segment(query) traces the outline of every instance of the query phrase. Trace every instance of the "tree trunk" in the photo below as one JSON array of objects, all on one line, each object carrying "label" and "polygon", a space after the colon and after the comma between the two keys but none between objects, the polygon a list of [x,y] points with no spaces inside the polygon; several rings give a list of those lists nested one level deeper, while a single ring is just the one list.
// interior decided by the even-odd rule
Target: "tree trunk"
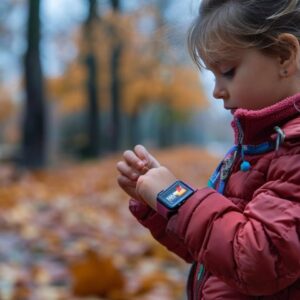
[{"label": "tree trunk", "polygon": [[122,52],[122,48],[121,44],[115,46],[112,52],[111,65],[111,73],[112,79],[111,86],[112,108],[112,141],[111,150],[116,151],[120,149],[121,130],[120,125],[121,112],[120,111],[120,81],[118,72],[119,70],[120,59]]},{"label": "tree trunk", "polygon": [[[111,127],[112,131],[111,134],[111,151],[116,151],[120,149],[121,131],[120,123],[121,115],[120,109],[121,103],[121,97],[120,92],[121,88],[121,84],[119,76],[120,60],[122,53],[122,44],[118,36],[117,29],[112,25],[111,31],[111,35],[114,40],[112,52],[111,57],[111,104],[112,102],[111,111]],[[115,14],[119,14],[121,9],[120,8],[120,0],[111,0],[111,5],[113,10]]]},{"label": "tree trunk", "polygon": [[159,146],[162,148],[170,147],[173,143],[174,139],[173,140],[174,129],[173,114],[172,109],[168,103],[164,104],[162,104],[160,115],[160,120],[159,141]]},{"label": "tree trunk", "polygon": [[100,140],[101,136],[100,131],[101,131],[100,124],[99,100],[98,81],[98,62],[95,53],[93,45],[93,38],[92,34],[93,30],[93,26],[98,19],[97,10],[97,0],[88,0],[89,4],[89,13],[87,19],[85,23],[85,34],[88,51],[85,61],[88,75],[87,82],[88,108],[88,116],[87,120],[88,124],[88,143],[86,151],[86,154],[91,157],[97,157],[101,153]]},{"label": "tree trunk", "polygon": [[130,142],[129,146],[132,147],[140,143],[140,136],[139,117],[139,111],[138,106],[131,114],[129,117],[129,144]]},{"label": "tree trunk", "polygon": [[111,0],[111,6],[114,12],[120,12],[121,8],[120,5],[120,3],[121,5],[120,0]]},{"label": "tree trunk", "polygon": [[29,10],[27,34],[28,43],[27,50],[25,54],[25,89],[26,94],[23,130],[22,148],[21,159],[21,163],[24,167],[31,168],[40,168],[44,166],[46,162],[46,117],[44,93],[44,83],[40,58],[40,51],[39,47],[40,39],[40,0],[29,0]]}]

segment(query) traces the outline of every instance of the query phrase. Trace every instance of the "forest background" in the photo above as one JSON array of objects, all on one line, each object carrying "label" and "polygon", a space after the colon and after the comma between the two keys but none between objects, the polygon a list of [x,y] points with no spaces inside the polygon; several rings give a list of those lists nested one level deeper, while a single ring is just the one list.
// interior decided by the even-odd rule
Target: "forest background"
[{"label": "forest background", "polygon": [[2,0],[0,6],[0,96],[1,106],[0,123],[0,153],[12,155],[26,166],[32,167],[58,161],[62,157],[83,158],[97,156],[130,147],[138,142],[149,146],[162,147],[185,143],[207,146],[214,142],[224,143],[229,140],[227,126],[222,126],[224,116],[215,105],[212,110],[208,102],[210,91],[207,87],[212,80],[204,74],[200,83],[198,70],[193,66],[186,46],[187,30],[197,11],[198,1],[186,0],[179,5],[174,1],[93,1],[77,1],[73,4],[70,0],[51,1],[46,0],[32,4],[32,10],[30,15],[29,2],[22,0]]},{"label": "forest background", "polygon": [[221,112],[222,103],[215,104],[210,100],[212,77],[206,72],[200,74],[189,58],[186,43],[188,27],[197,13],[198,0],[177,1],[171,0],[1,0],[0,7],[0,162],[0,299],[74,299],[78,297],[97,297],[94,299],[183,299],[184,282],[187,275],[187,266],[153,242],[148,233],[137,227],[135,221],[128,215],[126,197],[116,185],[115,164],[123,150],[140,143],[152,149],[162,162],[177,171],[177,175],[195,185],[204,185],[216,162],[216,158],[231,143],[230,116]]}]

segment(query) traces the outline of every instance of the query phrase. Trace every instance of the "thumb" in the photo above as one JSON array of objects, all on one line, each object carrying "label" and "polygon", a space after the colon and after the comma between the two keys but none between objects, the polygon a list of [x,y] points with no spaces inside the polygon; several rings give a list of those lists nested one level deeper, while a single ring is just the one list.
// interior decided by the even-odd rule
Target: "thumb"
[{"label": "thumb", "polygon": [[145,147],[141,145],[136,145],[138,146],[135,146],[134,150],[137,156],[144,162],[146,167],[151,168],[156,168],[160,166],[160,164],[157,159],[153,157],[150,153]]}]

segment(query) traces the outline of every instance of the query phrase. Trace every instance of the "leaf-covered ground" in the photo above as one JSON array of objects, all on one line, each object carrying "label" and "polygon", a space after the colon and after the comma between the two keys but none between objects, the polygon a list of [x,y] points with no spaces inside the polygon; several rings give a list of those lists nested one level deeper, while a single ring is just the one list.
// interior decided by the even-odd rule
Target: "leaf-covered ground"
[{"label": "leaf-covered ground", "polygon": [[[0,168],[0,300],[61,300],[65,299],[166,300],[184,299],[186,280],[189,266],[154,241],[146,229],[141,227],[128,211],[128,198],[117,185],[115,165],[120,155],[101,160],[78,165],[66,165],[50,170],[41,172],[16,174],[12,169],[6,166]],[[216,163],[216,159],[200,149],[185,147],[163,151],[154,151],[154,153],[163,164],[171,168],[178,177],[195,186],[204,186]]]}]

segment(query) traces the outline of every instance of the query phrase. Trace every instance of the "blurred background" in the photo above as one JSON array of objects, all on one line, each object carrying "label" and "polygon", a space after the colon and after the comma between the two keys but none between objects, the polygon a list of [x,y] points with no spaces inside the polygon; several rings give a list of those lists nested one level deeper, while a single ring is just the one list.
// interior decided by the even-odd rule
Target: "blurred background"
[{"label": "blurred background", "polygon": [[160,160],[175,171],[177,176],[197,186],[205,184],[218,159],[233,141],[230,126],[231,115],[222,110],[222,102],[211,99],[213,83],[212,75],[207,72],[200,73],[189,57],[186,42],[188,29],[197,13],[200,0],[1,0],[0,5],[0,240],[0,299],[28,300],[67,299],[183,299],[188,266],[154,242],[151,237],[128,213],[127,198],[117,186],[115,166],[123,151],[139,143],[149,147]]}]

